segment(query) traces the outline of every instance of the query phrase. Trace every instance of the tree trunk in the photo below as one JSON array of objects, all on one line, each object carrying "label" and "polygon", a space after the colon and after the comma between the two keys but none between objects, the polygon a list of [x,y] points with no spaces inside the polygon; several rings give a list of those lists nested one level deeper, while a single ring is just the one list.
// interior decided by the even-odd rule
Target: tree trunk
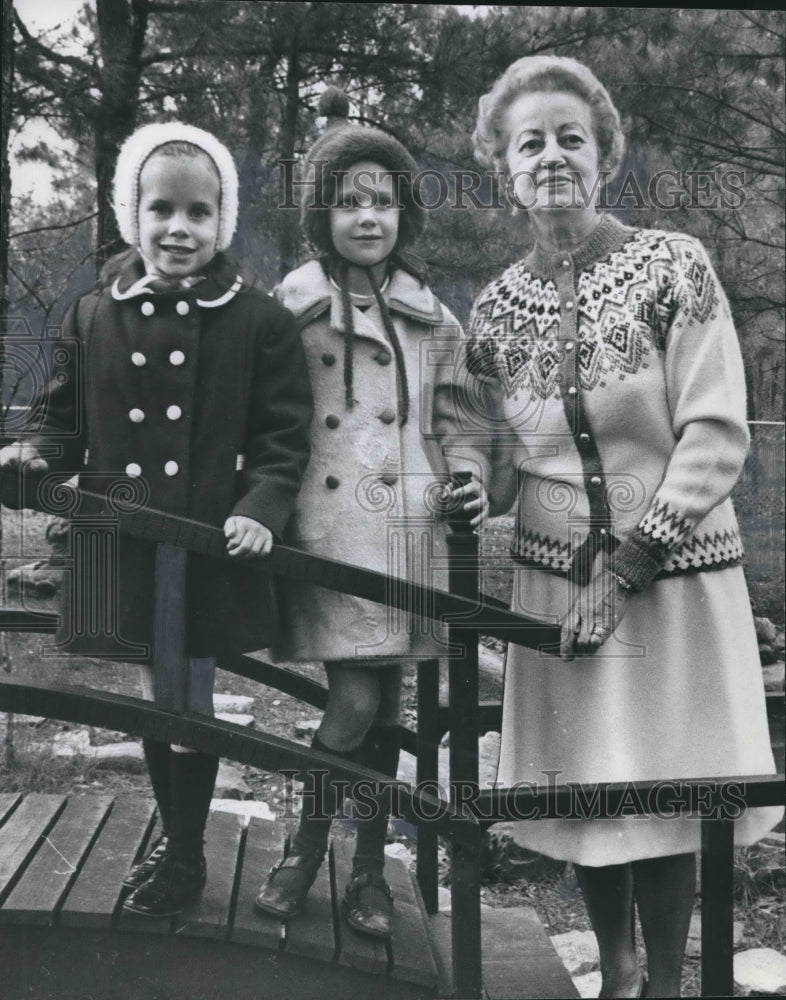
[{"label": "tree trunk", "polygon": [[148,0],[97,0],[97,18],[98,40],[102,63],[100,74],[101,97],[94,124],[98,219],[97,232],[96,266],[98,272],[106,260],[122,246],[111,205],[112,183],[118,151],[122,141],[134,130],[142,66],[141,59],[148,19]]},{"label": "tree trunk", "polygon": [[[280,159],[289,161],[294,158],[299,110],[299,86],[302,72],[300,64],[299,45],[300,21],[293,21],[292,36],[287,57],[287,71],[285,89],[285,103],[280,142]],[[283,227],[280,238],[280,273],[283,278],[296,264],[296,251],[298,243],[298,224],[294,219]]]}]

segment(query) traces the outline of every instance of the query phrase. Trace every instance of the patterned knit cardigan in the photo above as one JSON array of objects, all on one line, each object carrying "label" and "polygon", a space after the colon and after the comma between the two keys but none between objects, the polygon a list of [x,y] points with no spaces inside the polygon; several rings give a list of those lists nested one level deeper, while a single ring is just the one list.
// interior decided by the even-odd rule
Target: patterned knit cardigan
[{"label": "patterned knit cardigan", "polygon": [[743,364],[728,304],[702,245],[685,234],[629,229],[605,215],[588,241],[574,253],[549,254],[537,248],[484,289],[473,309],[466,359],[471,372],[481,378],[496,415],[496,455],[488,491],[498,497],[506,490],[499,470],[516,470],[515,492],[509,491],[508,507],[518,495],[518,523],[513,555],[518,561],[587,581],[597,551],[614,552],[614,572],[632,589],[641,590],[656,576],[715,569],[740,563],[743,553],[730,493],[742,469],[749,441]]}]

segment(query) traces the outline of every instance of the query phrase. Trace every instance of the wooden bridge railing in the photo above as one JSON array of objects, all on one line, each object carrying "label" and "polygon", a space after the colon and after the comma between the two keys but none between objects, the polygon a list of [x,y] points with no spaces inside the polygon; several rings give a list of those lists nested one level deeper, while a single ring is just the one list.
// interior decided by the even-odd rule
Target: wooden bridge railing
[{"label": "wooden bridge railing", "polygon": [[[449,624],[449,704],[446,711],[438,705],[438,662],[426,660],[418,666],[418,730],[403,729],[402,746],[417,755],[417,784],[400,790],[399,800],[404,816],[418,827],[417,876],[428,912],[437,912],[436,838],[445,834],[451,841],[452,949],[453,994],[463,1000],[482,997],[480,926],[481,830],[490,823],[520,816],[524,807],[532,820],[552,814],[581,795],[586,803],[601,791],[611,813],[625,800],[627,813],[662,814],[668,806],[660,806],[649,783],[480,790],[478,782],[477,734],[499,720],[499,705],[479,705],[477,643],[479,632],[553,651],[559,639],[556,626],[519,617],[478,593],[478,538],[461,518],[449,515],[450,594],[405,584],[394,585],[382,574],[311,557],[276,545],[270,563],[274,572],[425,614]],[[163,711],[147,701],[70,686],[22,683],[1,679],[0,708],[118,730],[191,747],[272,772],[325,768],[342,781],[386,781],[385,776],[303,745],[204,716]],[[784,776],[780,775],[668,781],[674,797],[700,792],[697,809],[702,825],[702,996],[732,995],[733,819],[723,808],[731,788],[746,808],[778,804],[784,800]],[[220,556],[225,544],[219,530],[152,511],[113,511],[123,530],[154,539],[169,530],[171,540],[190,549],[207,543]],[[223,668],[274,687],[320,708],[326,703],[327,689],[289,670],[243,656],[221,662]],[[57,616],[0,608],[0,630],[54,632]],[[450,731],[450,802],[439,795],[437,751],[441,735]]]}]

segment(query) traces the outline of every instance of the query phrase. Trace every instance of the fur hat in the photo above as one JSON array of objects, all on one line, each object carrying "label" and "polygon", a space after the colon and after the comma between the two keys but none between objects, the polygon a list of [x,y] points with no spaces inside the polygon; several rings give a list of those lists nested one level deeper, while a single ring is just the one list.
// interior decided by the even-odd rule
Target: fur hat
[{"label": "fur hat", "polygon": [[318,113],[327,118],[324,134],[313,145],[306,159],[306,178],[308,183],[301,204],[301,218],[304,229],[312,244],[321,252],[329,253],[333,250],[330,236],[329,209],[334,202],[337,176],[346,171],[354,164],[363,161],[375,162],[397,175],[398,191],[403,209],[400,222],[397,249],[413,241],[423,232],[426,219],[425,210],[413,197],[412,181],[419,171],[415,160],[397,139],[378,128],[353,124],[348,121],[349,103],[345,93],[330,85],[319,98]]},{"label": "fur hat", "polygon": [[134,132],[124,143],[120,150],[114,175],[113,206],[121,236],[131,246],[139,246],[139,177],[144,164],[157,149],[170,143],[183,142],[198,147],[209,157],[215,166],[220,180],[219,221],[216,250],[225,250],[230,244],[237,224],[238,206],[238,176],[232,156],[224,145],[212,134],[199,128],[178,122],[147,124]]}]

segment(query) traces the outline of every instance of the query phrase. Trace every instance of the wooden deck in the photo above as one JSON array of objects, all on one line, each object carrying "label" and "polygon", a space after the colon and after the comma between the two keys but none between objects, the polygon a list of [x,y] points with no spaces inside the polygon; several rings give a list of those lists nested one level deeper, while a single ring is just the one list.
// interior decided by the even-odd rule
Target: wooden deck
[{"label": "wooden deck", "polygon": [[[208,884],[200,901],[176,919],[147,919],[122,911],[122,878],[156,832],[153,802],[138,796],[0,794],[0,999],[15,1000],[215,1000],[220,996],[240,1000],[336,1000],[353,997],[416,1000],[449,996],[449,917],[427,917],[411,875],[400,861],[388,859],[385,871],[395,893],[393,942],[377,943],[353,933],[342,920],[339,905],[351,864],[352,841],[336,838],[302,913],[287,925],[255,913],[252,903],[268,870],[281,854],[283,824],[252,819],[246,828],[241,818],[231,813],[211,812],[206,837]],[[514,920],[514,911],[497,911],[484,928],[484,980],[488,998],[569,997],[577,994],[533,912]]]}]

